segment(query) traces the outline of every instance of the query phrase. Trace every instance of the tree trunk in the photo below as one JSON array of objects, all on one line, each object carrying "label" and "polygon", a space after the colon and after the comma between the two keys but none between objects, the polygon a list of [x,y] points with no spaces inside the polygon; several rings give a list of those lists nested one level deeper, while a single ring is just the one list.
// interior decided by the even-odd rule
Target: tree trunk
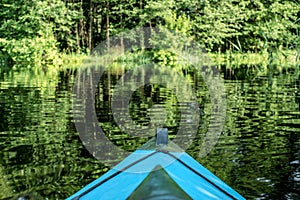
[{"label": "tree trunk", "polygon": [[107,45],[107,49],[111,48],[110,47],[110,33],[109,28],[110,30],[109,22],[110,24],[109,11],[109,3],[107,0],[106,5],[106,35]]},{"label": "tree trunk", "polygon": [[82,19],[80,19],[80,32],[81,38],[82,46],[85,47],[85,35],[84,24],[84,20]]},{"label": "tree trunk", "polygon": [[[79,22],[80,31],[82,46],[85,47],[85,27],[84,29],[85,25],[84,20],[81,18]],[[83,0],[81,0],[80,6],[81,4],[81,8],[83,11]]]},{"label": "tree trunk", "polygon": [[77,22],[75,27],[76,37],[77,51],[79,54],[80,52],[80,46],[79,31],[79,23]]},{"label": "tree trunk", "polygon": [[93,49],[92,43],[93,37],[92,39],[93,33],[93,4],[92,0],[90,0],[89,16],[89,29],[88,33],[89,31],[88,36],[88,47],[91,53],[92,47]]},{"label": "tree trunk", "polygon": [[[124,43],[123,34],[120,39],[120,44],[122,51],[124,48]],[[122,18],[120,18],[121,26],[121,31],[124,31],[123,17],[122,13],[120,17]]]},{"label": "tree trunk", "polygon": [[[140,40],[140,48],[142,51],[145,47],[144,36],[142,33]],[[140,11],[142,11],[143,7],[143,2],[144,1],[140,0],[139,5],[140,3]],[[142,30],[140,31],[144,32],[144,30]]]}]

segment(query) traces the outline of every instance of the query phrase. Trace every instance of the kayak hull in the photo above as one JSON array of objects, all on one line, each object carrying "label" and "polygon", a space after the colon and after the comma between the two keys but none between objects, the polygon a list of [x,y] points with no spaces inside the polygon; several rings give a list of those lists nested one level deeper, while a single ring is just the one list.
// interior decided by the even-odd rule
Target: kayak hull
[{"label": "kayak hull", "polygon": [[156,170],[157,166],[163,169],[172,180],[192,199],[220,199],[224,200],[229,199],[244,199],[241,195],[234,190],[213,174],[185,152],[175,152],[141,149],[135,151],[116,166],[102,176],[86,186],[67,199],[67,200],[78,199],[99,199],[103,200],[118,199],[128,199],[132,194],[141,184],[153,170]]}]

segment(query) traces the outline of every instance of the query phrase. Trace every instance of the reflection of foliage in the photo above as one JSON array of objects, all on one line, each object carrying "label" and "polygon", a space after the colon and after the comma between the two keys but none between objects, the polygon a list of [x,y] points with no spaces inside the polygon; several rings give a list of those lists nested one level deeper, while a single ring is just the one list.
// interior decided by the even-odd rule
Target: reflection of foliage
[{"label": "reflection of foliage", "polygon": [[[2,71],[0,75],[0,113],[1,117],[0,136],[0,174],[3,179],[0,183],[1,190],[0,198],[10,198],[15,194],[36,192],[45,198],[54,199],[61,199],[73,193],[109,169],[93,158],[82,146],[73,124],[71,101],[71,94],[73,79],[73,71],[61,71],[53,70],[49,67],[44,71],[35,67],[30,71],[14,71],[10,70]],[[299,102],[299,67],[284,67],[272,65],[262,66],[240,66],[227,70],[225,66],[220,68],[225,76],[225,85],[227,92],[227,116],[224,131],[214,151],[208,156],[198,160],[230,185],[248,198],[256,198],[264,193],[266,198],[282,198],[286,191],[299,191],[299,183],[291,180],[299,166],[295,161],[299,160]],[[184,87],[178,84],[176,76],[184,76],[195,91],[202,112],[199,132],[188,151],[193,157],[197,159],[203,137],[206,133],[209,123],[212,106],[206,86],[200,73],[189,66],[178,64],[172,67],[166,66],[153,65],[153,70],[162,74],[172,73],[166,77],[167,86],[162,87],[158,84],[147,85],[139,88],[132,97],[130,106],[132,117],[141,124],[149,122],[148,110],[154,104],[163,102],[167,113],[167,124],[172,134],[176,132],[180,105],[174,94],[173,89],[178,90],[180,94],[184,96],[189,95],[189,91]],[[119,127],[114,123],[110,107],[110,103],[113,87],[126,71],[137,71],[141,63],[126,61],[114,62],[111,67],[103,76],[99,84],[96,103],[97,112],[101,127],[105,130],[108,138],[115,144],[128,151],[133,151],[148,140],[148,138],[134,138],[121,131]],[[210,67],[205,67],[205,73],[214,73]],[[141,78],[140,74],[136,72],[133,77]]]},{"label": "reflection of foliage", "polygon": [[[176,99],[174,95],[168,89],[156,84],[151,84],[141,88],[133,94],[131,102],[129,106],[131,113],[132,119],[137,122],[141,121],[143,123],[147,122],[150,123],[149,112],[152,106],[156,104],[160,104],[166,112],[167,116],[166,117],[166,122],[163,124],[170,129],[175,128],[178,124],[178,116],[177,105]],[[160,116],[161,116],[161,113],[152,113]],[[157,112],[163,112],[158,109]]]},{"label": "reflection of foliage", "polygon": [[[130,80],[126,80],[126,83],[132,83],[122,87],[122,92],[130,93],[132,88],[134,88],[137,81],[139,81],[140,88],[133,93],[129,106],[130,113],[131,117],[137,124],[146,128],[149,124],[153,125],[153,121],[150,121],[149,113],[153,105],[157,104],[161,105],[166,112],[166,121],[164,126],[169,128],[170,134],[176,133],[179,125],[180,117],[180,109],[190,109],[189,102],[194,100],[191,99],[193,91],[191,91],[192,87],[191,83],[193,78],[188,72],[186,75],[180,65],[169,67],[170,66],[162,67],[156,64],[150,66],[146,65],[139,66],[132,68],[133,63],[129,62],[122,62],[118,65],[123,69],[124,74],[128,69],[132,73]],[[110,91],[105,89],[102,94],[97,94],[97,105],[99,105],[97,114],[99,119],[101,118],[101,126],[105,124],[105,132],[116,132],[119,130],[114,123],[109,122],[113,117],[105,118],[100,117],[112,111],[107,111],[106,106],[110,106]],[[118,72],[115,68],[119,63],[113,63],[114,68],[108,68],[113,70],[114,74],[108,73],[101,77],[107,77],[111,82],[101,81],[101,85],[104,84],[105,88],[112,87],[116,84],[116,79],[120,76]],[[114,141],[114,137],[121,137],[119,136],[109,134],[110,139]],[[186,112],[183,117],[184,119],[190,117]],[[178,104],[178,98],[185,101]],[[188,135],[188,130],[184,133]],[[159,109],[154,112],[160,112]],[[189,121],[194,119],[185,119]],[[103,103],[98,103],[98,101]]]},{"label": "reflection of foliage", "polygon": [[0,182],[0,186],[1,190],[0,197],[2,199],[9,197],[13,195],[13,191],[6,177],[6,175],[1,165],[0,170],[0,175],[1,177]]},{"label": "reflection of foliage", "polygon": [[81,159],[80,163],[74,164],[74,160],[87,154],[80,144],[71,121],[71,102],[72,76],[65,71],[58,74],[48,74],[46,75],[42,73],[37,75],[33,72],[15,71],[10,71],[3,76],[4,80],[0,87],[0,104],[3,111],[1,119],[2,124],[0,142],[0,150],[1,177],[5,177],[5,184],[1,183],[1,198],[8,198],[20,194],[35,196],[38,194],[45,198],[54,199],[61,199],[69,195],[73,191],[81,187],[78,182],[78,178],[70,175],[77,171],[75,174],[80,175],[88,173],[85,184],[89,182],[105,169],[102,165],[95,163],[91,166],[88,164],[94,160],[87,158]]},{"label": "reflection of foliage", "polygon": [[[269,199],[284,199],[286,191],[299,191],[296,186],[291,183],[287,176],[295,170],[290,166],[289,162],[299,160],[295,150],[291,151],[290,148],[294,148],[299,149],[299,122],[299,103],[295,102],[295,96],[294,89],[290,86],[294,85],[294,66],[288,70],[280,71],[273,69],[272,79],[264,74],[253,77],[253,71],[249,71],[249,76],[240,74],[238,80],[230,81],[225,84],[227,91],[227,120],[225,125],[224,134],[219,141],[218,145],[209,156],[201,160],[202,163],[227,183],[239,191],[248,198],[256,198],[261,195]],[[196,152],[192,147],[191,152]],[[238,68],[235,74],[239,74]]]}]

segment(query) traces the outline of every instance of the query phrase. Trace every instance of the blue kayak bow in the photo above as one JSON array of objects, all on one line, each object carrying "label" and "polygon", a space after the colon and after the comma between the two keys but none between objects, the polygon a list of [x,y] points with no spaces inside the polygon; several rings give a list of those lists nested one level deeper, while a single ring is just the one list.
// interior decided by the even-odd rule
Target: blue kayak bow
[{"label": "blue kayak bow", "polygon": [[151,200],[170,199],[174,200],[179,199],[220,199],[224,200],[229,199],[245,199],[238,193],[200,164],[194,159],[182,150],[175,144],[167,140],[167,134],[166,129],[159,129],[156,136],[147,143],[131,154],[120,163],[106,173],[71,196],[67,200],[92,200],[96,199],[105,200],[129,199],[127,200],[146,199]]}]

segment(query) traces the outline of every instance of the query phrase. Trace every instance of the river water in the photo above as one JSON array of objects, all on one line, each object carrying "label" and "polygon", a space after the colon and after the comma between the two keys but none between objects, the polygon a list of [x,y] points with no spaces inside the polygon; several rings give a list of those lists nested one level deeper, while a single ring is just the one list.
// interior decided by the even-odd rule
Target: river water
[{"label": "river water", "polygon": [[[128,105],[128,114],[137,127],[124,124],[120,126],[120,122],[115,120],[112,103],[117,83],[129,81],[121,77],[125,70],[121,67],[104,73],[96,88],[94,106],[99,124],[109,141],[118,148],[126,152],[132,152],[146,142],[151,136],[144,133],[148,127],[152,131],[154,126],[163,126],[169,129],[171,139],[176,139],[176,135],[181,125],[181,120],[198,122],[186,134],[195,134],[190,145],[186,146],[186,151],[203,165],[248,199],[300,199],[300,73],[296,66],[285,67],[275,66],[240,66],[230,69],[220,66],[220,75],[223,79],[226,96],[226,115],[223,127],[217,142],[207,156],[199,156],[205,135],[211,122],[213,104],[207,85],[201,76],[193,70],[181,70],[181,75],[186,78],[196,96],[196,103],[187,102],[183,105],[177,95],[191,92],[179,85],[170,77],[170,85],[162,85],[154,83],[139,85],[130,97]],[[77,108],[74,99],[73,85],[78,81],[79,69],[57,71],[45,70],[13,70],[8,67],[1,67],[0,77],[0,199],[8,199],[26,195],[34,199],[64,199],[111,168],[106,158],[96,159],[83,144],[76,128],[76,120],[73,115]],[[184,112],[192,108],[197,110],[196,120]],[[144,135],[132,135],[128,133],[133,131],[140,127]],[[122,156],[117,156],[112,161],[117,162],[121,160]],[[141,80],[133,78],[133,86],[135,81]]]}]

